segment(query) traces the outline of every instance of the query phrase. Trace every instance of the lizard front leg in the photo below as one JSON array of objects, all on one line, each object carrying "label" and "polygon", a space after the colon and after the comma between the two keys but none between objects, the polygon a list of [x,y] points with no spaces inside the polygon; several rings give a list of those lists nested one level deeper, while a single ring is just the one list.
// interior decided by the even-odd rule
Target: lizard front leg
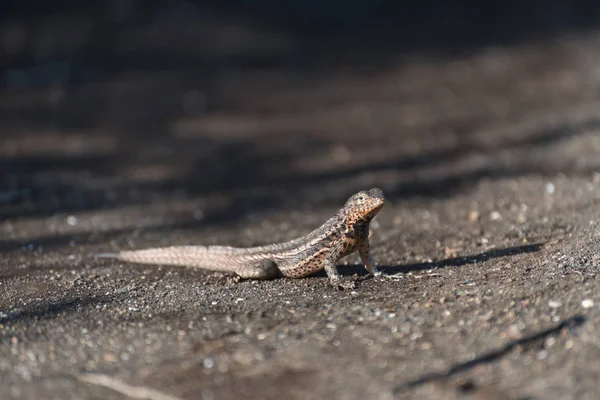
[{"label": "lizard front leg", "polygon": [[362,261],[370,275],[375,276],[381,276],[383,275],[381,271],[379,271],[374,260],[373,259],[370,254],[370,248],[369,241],[365,240],[359,249],[359,254]]}]

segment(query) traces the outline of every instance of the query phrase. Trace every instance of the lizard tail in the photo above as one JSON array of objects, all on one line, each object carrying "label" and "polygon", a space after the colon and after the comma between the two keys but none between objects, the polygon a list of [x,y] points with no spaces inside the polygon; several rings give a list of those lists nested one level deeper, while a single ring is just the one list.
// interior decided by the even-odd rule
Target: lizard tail
[{"label": "lizard tail", "polygon": [[173,247],[154,248],[141,250],[123,251],[116,253],[105,253],[93,254],[92,256],[99,258],[108,258],[117,259],[123,261],[145,264],[154,264],[192,267],[216,271],[229,272],[236,271],[239,267],[260,258],[251,254],[247,254],[244,249],[222,246],[171,246]]}]

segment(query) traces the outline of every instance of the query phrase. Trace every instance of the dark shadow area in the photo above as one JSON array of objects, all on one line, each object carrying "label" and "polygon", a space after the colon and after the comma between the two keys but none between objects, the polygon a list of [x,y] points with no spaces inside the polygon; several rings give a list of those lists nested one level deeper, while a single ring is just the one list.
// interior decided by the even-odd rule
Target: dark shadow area
[{"label": "dark shadow area", "polygon": [[[114,29],[126,29],[135,24],[151,23],[157,16],[174,9],[188,15],[202,17],[206,15],[247,20],[267,31],[277,32],[291,39],[294,44],[292,51],[259,51],[241,52],[227,56],[227,62],[246,67],[271,67],[285,65],[307,67],[350,64],[370,69],[383,67],[398,55],[416,52],[434,52],[440,54],[454,54],[485,46],[503,45],[530,39],[550,40],[560,34],[590,29],[597,26],[600,19],[600,6],[594,0],[506,1],[481,2],[473,0],[463,0],[449,3],[442,0],[411,0],[407,1],[377,0],[346,1],[335,0],[325,3],[318,1],[231,0],[227,1],[204,0],[169,2],[156,0],[143,2],[123,1],[75,3],[71,1],[54,1],[50,3],[40,0],[23,3],[14,0],[2,3],[0,14],[7,19],[38,20],[49,15],[60,14],[85,17],[94,21],[95,28],[91,37],[111,39]],[[201,57],[168,49],[158,53],[140,49],[131,54],[119,56],[119,60],[130,67],[169,67],[207,61]],[[95,62],[103,61],[107,67],[117,67],[110,55],[110,43],[94,40],[85,53],[85,59]]]},{"label": "dark shadow area", "polygon": [[[0,318],[0,323],[7,327],[18,324],[34,325],[35,321],[58,318],[62,318],[67,313],[74,313],[86,308],[101,304],[112,303],[122,295],[116,294],[114,295],[92,295],[85,297],[71,297],[51,302],[46,301],[38,306],[29,306],[22,310],[3,314]],[[10,343],[12,334],[0,337],[0,342]],[[39,335],[32,330],[27,330],[22,333],[29,338],[27,339],[32,339],[31,335]]]},{"label": "dark shadow area", "polygon": [[454,375],[467,371],[479,365],[494,362],[505,356],[512,351],[520,347],[532,347],[538,344],[548,337],[559,334],[566,329],[570,331],[581,326],[586,321],[586,317],[582,315],[576,315],[566,319],[552,327],[507,343],[502,347],[480,355],[470,361],[453,365],[446,372],[432,373],[426,374],[414,380],[406,382],[395,387],[393,392],[396,394],[408,389],[421,385],[450,378]]},{"label": "dark shadow area", "polygon": [[[520,246],[510,247],[502,249],[496,249],[484,252],[476,255],[452,258],[438,261],[410,264],[402,266],[394,266],[380,265],[379,269],[386,274],[393,275],[432,269],[451,267],[457,267],[469,264],[475,264],[487,261],[491,259],[506,257],[522,254],[539,252],[544,244],[531,244]],[[368,276],[366,269],[363,265],[339,265],[338,270],[342,276]],[[312,276],[318,277],[326,277],[325,271],[320,271]]]},{"label": "dark shadow area", "polygon": [[506,393],[490,385],[479,385],[471,380],[467,380],[454,385],[449,385],[451,389],[455,389],[459,394],[468,396],[472,398],[478,399],[482,398],[488,400],[494,399],[505,400],[534,400],[534,398],[529,396],[520,396],[516,398],[511,397]]},{"label": "dark shadow area", "polygon": [[[22,217],[43,217],[61,213],[92,211],[135,205],[147,205],[158,199],[167,199],[172,195],[187,197],[222,193],[228,197],[227,207],[209,211],[200,221],[182,222],[184,228],[191,223],[204,226],[234,221],[250,212],[260,212],[273,208],[284,208],[290,205],[290,195],[299,194],[303,188],[299,181],[294,189],[294,174],[292,166],[302,155],[330,145],[323,141],[306,141],[296,146],[263,154],[255,150],[261,147],[260,143],[250,140],[237,141],[198,139],[173,140],[163,139],[149,140],[140,138],[148,155],[136,151],[140,144],[123,142],[123,149],[110,154],[94,156],[37,156],[0,158],[0,168],[6,173],[0,177],[3,187],[0,191],[0,220]],[[152,168],[157,165],[166,170],[180,171],[171,173],[169,178],[140,181],[124,178],[125,174],[135,174],[143,168]],[[285,178],[268,178],[274,174],[285,174]],[[104,180],[110,184],[95,183]],[[346,199],[339,200],[340,207]],[[298,206],[298,200],[291,206]],[[157,154],[151,149],[157,149]]]},{"label": "dark shadow area", "polygon": [[396,271],[403,273],[414,272],[431,269],[436,269],[450,267],[456,267],[471,264],[481,263],[492,259],[537,252],[541,250],[543,244],[536,244],[519,246],[490,250],[476,255],[447,259],[439,261],[411,264],[400,267],[381,267],[384,272],[392,273]]},{"label": "dark shadow area", "polygon": [[[135,227],[119,229],[112,229],[100,232],[88,232],[72,234],[56,234],[34,237],[26,239],[6,240],[0,240],[0,252],[7,253],[18,251],[30,252],[43,251],[72,245],[89,245],[101,243],[106,243],[120,237],[125,237],[135,232],[143,231],[147,233],[152,232],[160,232],[167,233],[174,230],[181,230],[196,229],[202,226],[219,225],[225,225],[244,217],[244,206],[237,207],[234,203],[231,207],[217,213],[213,213],[205,217],[200,221],[190,218],[169,223],[165,223],[152,225],[147,225],[142,228]],[[0,273],[0,280],[3,276]]]},{"label": "dark shadow area", "polygon": [[[160,155],[135,153],[139,143],[131,142],[134,138],[123,139],[120,151],[104,155],[16,157],[0,159],[0,167],[5,173],[0,179],[4,188],[0,193],[0,220],[22,216],[41,217],[61,213],[88,211],[133,205],[149,204],[158,197],[168,196],[172,193],[182,193],[189,196],[200,196],[218,192],[230,194],[234,199],[231,207],[195,223],[202,225],[232,221],[250,212],[262,212],[274,207],[292,209],[309,200],[316,206],[326,204],[311,199],[311,193],[319,187],[333,182],[350,181],[362,174],[390,171],[401,171],[416,175],[421,169],[446,165],[471,156],[493,155],[499,151],[525,151],[551,145],[600,127],[599,119],[592,119],[581,122],[562,125],[517,139],[508,139],[491,149],[467,142],[452,148],[427,152],[417,156],[388,161],[375,161],[366,165],[342,167],[330,172],[314,173],[298,173],[295,169],[305,155],[331,148],[335,144],[327,139],[297,141],[293,135],[273,139],[277,148],[269,149],[269,138],[254,139],[250,138],[233,141],[203,138],[178,140],[165,138],[143,139],[144,146],[160,149]],[[505,165],[492,160],[467,170],[462,169],[454,172],[450,166],[443,175],[416,180],[404,179],[386,191],[386,197],[395,202],[415,198],[445,198],[470,188],[484,178],[499,179],[531,175],[552,177],[559,173],[584,176],[595,172],[595,167],[567,170],[562,166],[542,165],[525,159],[516,165]],[[147,182],[128,181],[123,178],[114,179],[122,170],[133,171],[140,165],[144,165],[161,164],[182,171],[181,175]],[[90,177],[118,182],[99,186],[88,183]],[[345,199],[341,198],[331,204],[341,206]]]},{"label": "dark shadow area", "polygon": [[[362,173],[375,172],[389,170],[413,170],[447,164],[472,155],[490,155],[507,150],[515,150],[547,146],[586,132],[600,128],[600,119],[590,119],[585,121],[560,125],[531,136],[506,139],[503,143],[489,147],[467,142],[453,148],[436,150],[398,160],[382,162],[375,162],[361,167],[343,169],[333,172],[296,177],[294,182],[305,183],[317,183],[352,177]],[[513,172],[503,171],[499,168],[490,167],[453,177],[451,176],[440,179],[439,182],[422,182],[408,183],[398,189],[398,197],[412,197],[438,195],[443,197],[446,190],[450,196],[455,190],[460,190],[460,181],[467,183],[477,180],[482,177],[488,176],[494,178],[507,177],[530,173],[553,174],[557,172],[550,170],[546,172],[541,168],[528,171],[524,168]],[[285,185],[287,180],[281,179],[271,184]]]}]

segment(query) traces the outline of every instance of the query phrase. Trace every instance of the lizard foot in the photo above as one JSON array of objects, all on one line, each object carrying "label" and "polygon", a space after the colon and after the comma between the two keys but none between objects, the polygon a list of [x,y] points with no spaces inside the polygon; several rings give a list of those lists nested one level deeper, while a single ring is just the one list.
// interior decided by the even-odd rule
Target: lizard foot
[{"label": "lizard foot", "polygon": [[218,278],[218,283],[221,284],[236,284],[242,281],[244,279],[242,278],[236,274],[224,274],[224,275]]},{"label": "lizard foot", "polygon": [[356,287],[356,282],[352,280],[334,280],[330,282],[333,287],[339,290],[346,290],[355,289]]}]

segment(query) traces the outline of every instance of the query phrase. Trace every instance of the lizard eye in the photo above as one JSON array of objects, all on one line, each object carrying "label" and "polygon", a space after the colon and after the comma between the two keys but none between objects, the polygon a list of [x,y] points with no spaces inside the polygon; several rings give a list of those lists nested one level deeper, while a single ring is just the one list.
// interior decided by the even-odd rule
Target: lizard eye
[{"label": "lizard eye", "polygon": [[362,195],[361,195],[357,198],[360,200],[364,200],[364,196]]}]

